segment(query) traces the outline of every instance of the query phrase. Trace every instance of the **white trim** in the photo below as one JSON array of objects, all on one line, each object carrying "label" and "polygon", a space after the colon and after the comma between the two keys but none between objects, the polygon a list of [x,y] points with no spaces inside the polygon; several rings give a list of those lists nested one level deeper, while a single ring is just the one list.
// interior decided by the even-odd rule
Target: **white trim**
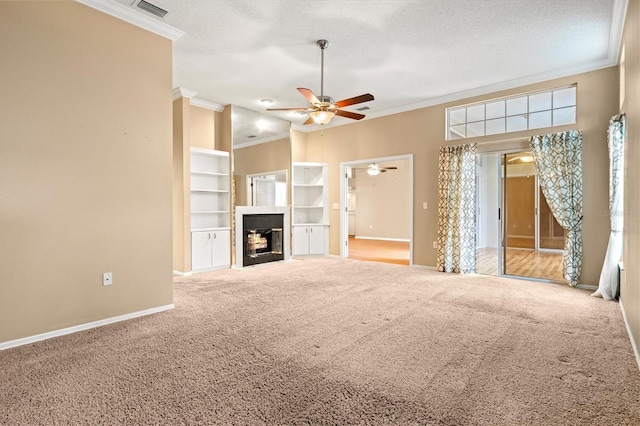
[{"label": "white trim", "polygon": [[224,106],[216,103],[207,101],[200,99],[198,99],[190,98],[190,105],[211,110],[218,112],[222,112],[224,110]]},{"label": "white trim", "polygon": [[413,243],[414,220],[414,154],[404,154],[392,156],[367,159],[363,159],[345,162],[340,162],[339,174],[340,190],[340,218],[339,222],[340,228],[340,256],[344,258],[348,258],[348,247],[345,248],[344,241],[348,241],[348,225],[347,196],[348,192],[345,183],[345,176],[347,168],[359,165],[368,164],[375,162],[379,163],[395,161],[403,161],[407,160],[409,163],[409,203],[410,205],[408,223],[409,221],[409,233],[410,237],[409,242],[409,266],[413,266],[414,242]]},{"label": "white trim", "polygon": [[229,157],[229,152],[202,148],[192,147],[190,150],[191,153],[220,156],[225,157]]},{"label": "white trim", "polygon": [[173,89],[173,99],[175,100],[181,97],[192,99],[191,98],[197,95],[197,92],[187,89],[181,87],[177,87]]},{"label": "white trim", "polygon": [[175,41],[183,36],[185,32],[156,19],[138,12],[130,7],[124,5],[111,0],[74,0],[77,2],[122,20],[136,26],[159,35],[168,39]]},{"label": "white trim", "polygon": [[175,308],[174,304],[165,305],[157,307],[135,312],[105,319],[70,327],[23,338],[13,340],[2,343],[0,343],[0,350],[3,350],[32,343],[77,332],[86,330],[135,318],[170,310]]},{"label": "white trim", "polygon": [[374,240],[386,241],[399,242],[410,242],[410,239],[394,238],[378,237],[360,236],[356,235],[354,239]]},{"label": "white trim", "polygon": [[619,304],[622,314],[626,329],[629,338],[635,357],[635,359],[639,369],[640,369],[640,352],[636,343],[630,327],[622,301],[620,298]]},{"label": "white trim", "polygon": [[592,291],[596,291],[598,288],[598,286],[589,285],[583,284],[578,284],[576,287],[576,288],[586,290]]},{"label": "white trim", "polygon": [[176,275],[184,277],[193,275],[192,274],[192,272],[183,272],[175,270],[173,270],[173,275]]},{"label": "white trim", "polygon": [[621,53],[621,43],[625,19],[628,7],[628,0],[614,0],[613,5],[612,16],[609,39],[608,52],[608,59],[617,64]]},{"label": "white trim", "polygon": [[265,143],[282,139],[289,138],[290,136],[289,132],[283,133],[268,137],[256,139],[252,140],[248,142],[238,144],[234,144],[233,148],[234,150],[248,147]]}]

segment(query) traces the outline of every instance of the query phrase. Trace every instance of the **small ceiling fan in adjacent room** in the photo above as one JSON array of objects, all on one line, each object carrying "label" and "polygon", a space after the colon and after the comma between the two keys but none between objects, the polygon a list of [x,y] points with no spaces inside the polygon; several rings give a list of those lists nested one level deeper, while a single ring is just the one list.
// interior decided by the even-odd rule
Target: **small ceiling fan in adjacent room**
[{"label": "small ceiling fan in adjacent room", "polygon": [[368,167],[359,168],[355,168],[353,169],[357,172],[361,172],[366,171],[368,175],[374,176],[378,175],[378,174],[387,172],[389,170],[396,170],[399,168],[394,166],[388,167],[381,167],[376,163],[372,163],[367,166]]},{"label": "small ceiling fan in adjacent room", "polygon": [[321,50],[321,75],[320,96],[316,96],[310,89],[302,88],[297,89],[310,103],[310,107],[290,108],[270,108],[266,111],[298,111],[309,112],[309,118],[302,124],[307,125],[315,123],[321,125],[328,124],[335,115],[356,120],[365,119],[365,115],[340,109],[345,107],[374,100],[374,96],[369,93],[346,99],[335,102],[331,97],[324,95],[323,87],[324,83],[324,51],[328,45],[328,40],[321,39],[317,41],[317,45]]}]

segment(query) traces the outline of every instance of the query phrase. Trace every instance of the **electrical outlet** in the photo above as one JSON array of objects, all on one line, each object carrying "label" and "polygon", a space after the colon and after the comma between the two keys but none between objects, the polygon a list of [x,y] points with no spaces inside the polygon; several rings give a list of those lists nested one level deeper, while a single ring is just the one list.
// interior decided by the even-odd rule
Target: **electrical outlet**
[{"label": "electrical outlet", "polygon": [[103,286],[113,285],[113,276],[112,272],[107,272],[103,273]]},{"label": "electrical outlet", "polygon": [[423,209],[426,209],[424,210],[428,209],[428,202],[423,202]]},{"label": "electrical outlet", "polygon": [[433,248],[436,249],[437,249],[438,245],[437,246],[437,241],[433,241]]}]

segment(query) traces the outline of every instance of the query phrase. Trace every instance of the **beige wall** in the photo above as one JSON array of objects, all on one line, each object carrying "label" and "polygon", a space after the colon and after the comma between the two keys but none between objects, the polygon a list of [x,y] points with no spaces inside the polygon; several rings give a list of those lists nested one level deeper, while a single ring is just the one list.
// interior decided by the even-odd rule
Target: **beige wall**
[{"label": "beige wall", "polygon": [[[302,137],[295,135],[293,158],[299,160],[329,162],[329,205],[339,202],[339,162],[414,153],[414,233],[414,264],[435,266],[436,252],[431,243],[437,240],[437,201],[438,151],[440,146],[459,144],[463,141],[445,141],[445,107],[504,96],[518,93],[557,87],[577,83],[578,121],[575,125],[521,132],[501,136],[474,138],[467,141],[481,143],[485,151],[493,147],[489,142],[501,139],[526,138],[531,135],[575,128],[582,129],[584,134],[583,160],[584,168],[584,219],[583,230],[584,254],[583,269],[580,282],[589,285],[597,285],[601,267],[608,240],[609,228],[604,206],[608,204],[608,172],[606,130],[610,117],[618,111],[618,78],[617,67],[604,69],[454,102],[331,128],[310,133]],[[330,253],[339,255],[339,211],[330,210]],[[430,207],[426,210],[422,209],[422,204],[425,200]],[[296,152],[303,144],[304,155]],[[507,145],[511,147],[523,144],[519,142]]]},{"label": "beige wall", "polygon": [[[1,2],[0,91],[0,343],[172,303],[171,253],[172,155],[171,41],[74,2]],[[102,272],[113,272],[113,286],[102,286]]]},{"label": "beige wall", "polygon": [[215,149],[216,123],[216,118],[219,114],[212,110],[207,109],[190,105],[190,114],[189,118],[190,132],[190,143],[191,147],[195,147],[209,149]]},{"label": "beige wall", "polygon": [[623,104],[621,109],[626,115],[625,166],[625,188],[624,207],[625,211],[624,228],[624,263],[626,271],[626,279],[621,289],[620,298],[626,314],[636,348],[640,348],[640,262],[640,203],[640,166],[640,104],[640,2],[636,0],[629,1],[623,37],[626,57],[624,67],[625,79]]},{"label": "beige wall", "polygon": [[355,185],[356,207],[355,216],[357,237],[382,238],[408,240],[410,236],[410,197],[411,193],[410,186],[410,179],[409,160],[379,163],[384,167],[398,167],[398,169],[385,172],[373,177],[364,172],[356,172]]},{"label": "beige wall", "polygon": [[246,147],[234,150],[234,174],[236,181],[236,193],[237,205],[248,205],[246,190],[246,176],[249,175],[283,170],[287,170],[287,196],[288,204],[290,204],[290,190],[289,186],[291,157],[291,146],[289,137],[278,140]]}]

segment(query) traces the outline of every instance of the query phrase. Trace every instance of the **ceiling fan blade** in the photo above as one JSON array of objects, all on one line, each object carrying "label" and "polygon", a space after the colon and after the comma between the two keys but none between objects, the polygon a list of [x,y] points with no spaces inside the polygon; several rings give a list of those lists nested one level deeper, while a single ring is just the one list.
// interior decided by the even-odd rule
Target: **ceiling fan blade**
[{"label": "ceiling fan blade", "polygon": [[390,166],[392,167],[382,167],[381,170],[395,170],[399,169],[395,166]]},{"label": "ceiling fan blade", "polygon": [[366,117],[365,116],[365,115],[343,110],[338,109],[334,111],[336,115],[356,120],[360,120]]},{"label": "ceiling fan blade", "polygon": [[316,97],[310,89],[304,88],[297,88],[298,91],[312,104],[319,104],[320,100]]},{"label": "ceiling fan blade", "polygon": [[314,123],[314,121],[312,117],[310,117],[302,124],[305,125],[309,125]]},{"label": "ceiling fan blade", "polygon": [[368,93],[362,95],[342,100],[335,103],[338,108],[342,108],[347,106],[365,102],[374,100],[374,96]]},{"label": "ceiling fan blade", "polygon": [[305,107],[294,107],[292,108],[267,108],[266,111],[303,111],[312,110],[312,109]]}]

